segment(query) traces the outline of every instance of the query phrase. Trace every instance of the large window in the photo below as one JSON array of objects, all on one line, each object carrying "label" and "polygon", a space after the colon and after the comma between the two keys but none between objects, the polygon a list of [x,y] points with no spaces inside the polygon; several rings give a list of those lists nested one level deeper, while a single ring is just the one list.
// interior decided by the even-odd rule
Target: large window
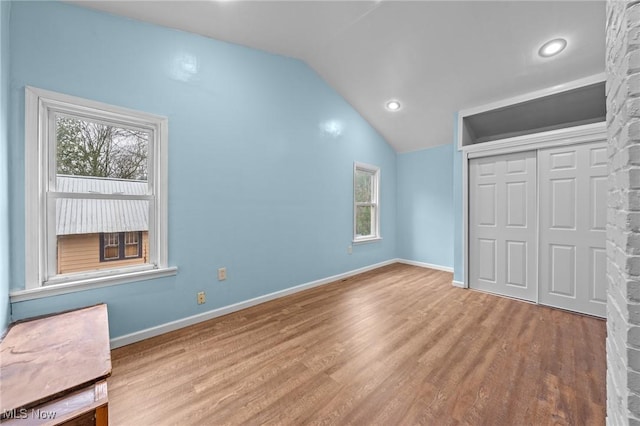
[{"label": "large window", "polygon": [[176,272],[174,268],[167,268],[167,184],[167,119],[162,117],[34,88],[27,87],[25,94],[26,192],[26,290],[57,285],[90,285],[100,283],[123,282]]},{"label": "large window", "polygon": [[354,242],[370,241],[380,239],[379,224],[379,188],[380,172],[378,167],[368,165],[355,162],[354,169]]}]

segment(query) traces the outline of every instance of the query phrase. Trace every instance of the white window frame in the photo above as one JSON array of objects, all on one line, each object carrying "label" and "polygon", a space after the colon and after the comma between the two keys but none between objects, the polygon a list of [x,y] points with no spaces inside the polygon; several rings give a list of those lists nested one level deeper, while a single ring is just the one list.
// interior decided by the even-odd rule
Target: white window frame
[{"label": "white window frame", "polygon": [[[380,232],[380,169],[379,167],[363,163],[355,162],[353,170],[353,238],[352,243],[361,243],[378,241],[382,239]],[[365,203],[356,201],[356,173],[359,171],[373,174],[373,180],[372,197],[371,202]],[[372,235],[366,236],[359,236],[356,234],[357,216],[357,206],[371,206],[374,213],[374,221],[372,224]]]},{"label": "white window frame", "polygon": [[[167,204],[168,138],[168,118],[63,94],[27,86],[25,94],[25,289],[11,293],[12,302],[60,294],[108,285],[112,285],[176,274],[177,268],[168,266]],[[57,198],[77,198],[144,199],[149,201],[149,263],[135,266],[117,267],[113,269],[56,275],[50,271],[55,271],[56,259],[55,234],[55,229],[48,229],[47,223],[55,223],[47,215],[55,214],[55,209],[47,208]],[[128,126],[146,130],[150,134],[148,159],[148,193],[142,196],[119,194],[67,193],[58,192],[49,188],[55,188],[55,135],[54,114],[64,114],[117,125]]]}]

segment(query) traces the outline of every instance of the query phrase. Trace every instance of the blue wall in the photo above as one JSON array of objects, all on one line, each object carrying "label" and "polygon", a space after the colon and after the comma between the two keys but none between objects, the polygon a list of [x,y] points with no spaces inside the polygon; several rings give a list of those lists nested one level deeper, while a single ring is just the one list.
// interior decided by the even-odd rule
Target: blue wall
[{"label": "blue wall", "polygon": [[433,148],[404,154],[398,154],[398,179],[397,208],[398,252],[400,258],[453,268],[454,264],[453,231],[454,217],[452,201],[453,159],[453,144],[448,144]]},{"label": "blue wall", "polygon": [[0,337],[2,336],[10,320],[10,308],[8,295],[9,289],[9,223],[8,200],[9,195],[8,170],[9,163],[8,158],[8,148],[9,142],[8,138],[9,94],[10,81],[9,76],[10,36],[10,16],[12,3],[8,1],[0,1]]},{"label": "blue wall", "polygon": [[[169,263],[180,268],[177,276],[13,303],[13,320],[103,302],[109,303],[111,335],[115,337],[396,257],[396,155],[384,139],[320,78],[300,61],[59,3],[43,2],[16,2],[11,9],[11,51],[10,160],[11,280],[13,289],[24,288],[24,85],[29,85],[153,113],[169,116]],[[352,237],[352,169],[354,160],[381,166],[381,242],[354,246],[352,256],[346,252]],[[218,282],[214,276],[219,266],[228,267],[228,281]],[[196,305],[196,291],[207,290],[207,304]]]}]

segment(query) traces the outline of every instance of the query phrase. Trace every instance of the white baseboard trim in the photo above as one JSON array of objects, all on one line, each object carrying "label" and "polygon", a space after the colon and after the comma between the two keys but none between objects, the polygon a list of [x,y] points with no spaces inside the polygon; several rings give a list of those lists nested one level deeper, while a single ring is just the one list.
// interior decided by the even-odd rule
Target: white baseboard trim
[{"label": "white baseboard trim", "polygon": [[434,269],[452,273],[454,272],[453,268],[439,265],[416,261],[404,259],[396,259],[398,263],[401,263],[420,267]]},{"label": "white baseboard trim", "polygon": [[365,272],[398,262],[398,258],[385,261],[339,274],[292,287],[240,302],[201,313],[121,336],[110,339],[110,345],[112,349],[120,347],[182,328],[224,315],[279,298],[315,287],[327,284]]},{"label": "white baseboard trim", "polygon": [[461,288],[466,288],[465,283],[460,281],[457,281],[453,280],[452,283],[453,286]]}]

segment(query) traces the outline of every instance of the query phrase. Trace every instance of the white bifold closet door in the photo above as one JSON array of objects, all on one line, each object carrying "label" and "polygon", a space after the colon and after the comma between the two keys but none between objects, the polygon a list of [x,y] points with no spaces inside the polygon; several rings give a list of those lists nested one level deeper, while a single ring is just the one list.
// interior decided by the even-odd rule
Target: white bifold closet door
[{"label": "white bifold closet door", "polygon": [[607,154],[606,143],[598,142],[474,159],[469,161],[469,287],[556,307],[602,317],[606,316],[606,260]]},{"label": "white bifold closet door", "polygon": [[602,317],[606,316],[606,260],[607,154],[606,144],[600,142],[538,151],[540,216],[539,303]]},{"label": "white bifold closet door", "polygon": [[537,283],[537,258],[536,155],[534,151],[526,152],[473,159],[469,161],[470,192],[469,205],[470,283],[472,288],[532,301],[536,301]]}]

